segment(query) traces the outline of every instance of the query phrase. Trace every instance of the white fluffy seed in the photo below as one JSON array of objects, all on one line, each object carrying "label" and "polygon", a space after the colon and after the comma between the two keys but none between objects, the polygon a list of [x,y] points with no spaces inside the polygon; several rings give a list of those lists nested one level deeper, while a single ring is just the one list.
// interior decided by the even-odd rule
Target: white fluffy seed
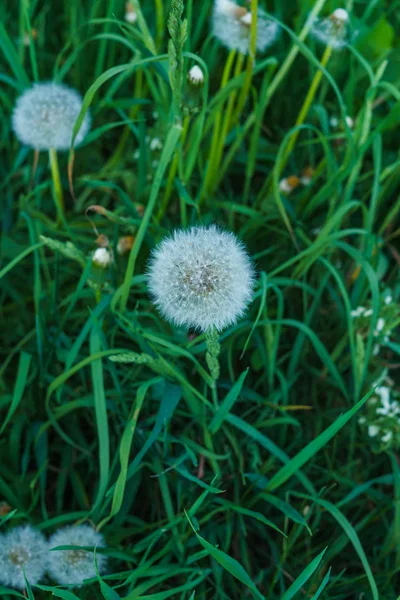
[{"label": "white fluffy seed", "polygon": [[176,230],[172,237],[164,239],[153,253],[148,272],[148,287],[154,302],[162,314],[176,325],[190,327],[204,331],[213,327],[220,330],[235,322],[244,312],[252,297],[254,281],[254,271],[248,255],[240,241],[231,233],[221,231],[215,226]]},{"label": "white fluffy seed", "polygon": [[4,534],[0,534],[0,583],[6,586],[22,590],[26,588],[24,574],[31,585],[38,583],[43,578],[48,565],[48,546],[44,537],[41,533],[30,526],[17,526]]},{"label": "white fluffy seed", "polygon": [[[71,147],[73,128],[82,107],[82,99],[78,92],[62,84],[54,83],[40,83],[27,90],[18,98],[13,112],[12,121],[14,131],[18,139],[24,144],[38,150],[48,150],[52,148],[59,150],[66,150]],[[75,140],[75,146],[82,142],[90,127],[90,118],[87,112]]]},{"label": "white fluffy seed", "polygon": [[[59,584],[77,587],[81,586],[85,579],[96,577],[96,574],[93,551],[89,551],[80,549],[81,546],[97,547],[105,547],[105,541],[101,533],[97,532],[89,525],[81,525],[77,526],[67,526],[55,532],[49,539],[49,547],[50,549],[62,546],[77,546],[77,549],[49,551],[49,573],[52,579]],[[103,573],[106,567],[107,562],[107,558],[104,554],[96,553],[96,560],[99,573]]]},{"label": "white fluffy seed", "polygon": [[[212,25],[213,33],[220,43],[230,50],[237,50],[243,54],[248,54],[250,50],[250,40],[251,32],[249,26],[252,20],[252,14],[244,8],[229,0],[215,0],[212,21]],[[271,45],[275,42],[279,32],[279,28],[278,24],[267,17],[266,12],[259,8],[257,15],[256,50],[259,52],[263,52]]]}]

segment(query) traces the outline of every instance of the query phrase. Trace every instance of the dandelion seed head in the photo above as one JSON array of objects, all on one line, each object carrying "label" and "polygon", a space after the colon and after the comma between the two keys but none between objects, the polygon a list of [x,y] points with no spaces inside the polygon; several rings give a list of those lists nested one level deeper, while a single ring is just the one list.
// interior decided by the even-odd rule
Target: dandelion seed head
[{"label": "dandelion seed head", "polygon": [[[72,137],[73,128],[82,106],[82,99],[78,92],[62,84],[49,82],[37,84],[27,90],[18,98],[13,112],[12,121],[14,131],[20,142],[38,150],[48,150],[52,148],[59,150],[66,150],[70,148]],[[87,112],[75,140],[76,145],[82,142],[90,127],[90,118]]]},{"label": "dandelion seed head", "polygon": [[328,17],[314,20],[311,30],[311,35],[317,40],[321,42],[325,45],[329,45],[334,49],[340,49],[346,46],[352,36],[349,13],[343,9],[337,9]]},{"label": "dandelion seed head", "polygon": [[[96,577],[93,551],[88,551],[77,548],[69,550],[57,550],[49,552],[49,564],[48,571],[53,580],[59,584],[64,585],[69,584],[78,587],[82,585],[85,579]],[[97,532],[89,525],[81,525],[77,526],[67,526],[55,532],[49,539],[49,549],[61,546],[82,546],[105,547],[105,541],[101,533]],[[96,560],[99,573],[105,572],[107,563],[107,558],[104,554],[96,553]]]},{"label": "dandelion seed head", "polygon": [[35,584],[39,582],[44,575],[47,568],[48,546],[44,536],[38,531],[28,525],[16,527],[4,534],[0,535],[0,583],[8,587],[19,589],[25,589],[25,584],[24,573],[30,584]]},{"label": "dandelion seed head", "polygon": [[254,281],[254,270],[250,260],[243,246],[233,234],[219,230],[215,225],[207,227],[194,227],[188,230],[178,230],[169,238],[164,239],[153,254],[149,269],[148,278],[149,290],[156,305],[165,318],[180,326],[190,327],[204,331],[213,327],[220,330],[235,322],[244,312],[252,297]]},{"label": "dandelion seed head", "polygon": [[[238,5],[230,0],[215,0],[212,21],[213,34],[228,49],[235,49],[244,54],[248,54],[250,50],[250,37],[251,33],[250,28],[253,16],[247,9]],[[257,22],[256,51],[263,52],[271,45],[275,42],[279,32],[279,27],[277,23],[267,18],[265,11],[259,9],[257,13]]]}]

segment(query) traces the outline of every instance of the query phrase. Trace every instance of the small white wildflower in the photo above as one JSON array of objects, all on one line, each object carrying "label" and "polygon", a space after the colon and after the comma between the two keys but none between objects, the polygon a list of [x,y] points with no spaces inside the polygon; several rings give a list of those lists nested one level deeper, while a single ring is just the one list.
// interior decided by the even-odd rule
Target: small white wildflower
[{"label": "small white wildflower", "polygon": [[365,315],[366,309],[365,307],[361,306],[360,306],[351,311],[350,314],[352,318],[356,318],[362,315]]},{"label": "small white wildflower", "polygon": [[375,356],[379,355],[380,350],[380,346],[379,344],[375,344],[373,348],[373,353],[372,351],[373,356]]},{"label": "small white wildflower", "polygon": [[354,121],[350,116],[346,116],[345,119],[347,126],[351,129],[353,129],[354,125]]},{"label": "small white wildflower", "polygon": [[379,398],[384,406],[388,408],[390,403],[390,388],[386,386],[380,386],[375,389],[375,393]]},{"label": "small white wildflower", "polygon": [[383,343],[388,344],[386,343],[390,342],[390,336],[389,334],[385,334],[383,339]]},{"label": "small white wildflower", "polygon": [[[85,579],[96,577],[96,575],[93,552],[77,548],[68,550],[57,550],[49,552],[49,564],[48,571],[52,579],[59,584],[64,585],[68,584],[78,587],[82,585]],[[62,546],[76,546],[105,547],[105,541],[101,533],[97,532],[89,525],[81,525],[77,526],[67,526],[55,532],[49,539],[49,547],[50,549]],[[96,553],[97,566],[99,573],[104,572],[107,562],[107,558],[104,554]]]},{"label": "small white wildflower", "polygon": [[391,441],[393,437],[393,433],[392,431],[388,431],[382,436],[381,440],[382,442],[387,443]]},{"label": "small white wildflower", "polygon": [[289,194],[300,185],[300,179],[296,176],[293,175],[286,178],[283,178],[279,183],[279,190],[283,192],[284,193]]},{"label": "small white wildflower", "polygon": [[358,422],[361,425],[365,424],[367,420],[366,417],[359,417]]},{"label": "small white wildflower", "polygon": [[312,25],[311,34],[314,38],[326,45],[330,46],[334,49],[340,49],[346,46],[350,37],[350,21],[349,14],[343,9],[336,9],[329,18],[315,19]]},{"label": "small white wildflower", "polygon": [[113,263],[113,257],[111,252],[106,248],[97,248],[92,256],[92,263],[98,267],[105,269],[106,268]]},{"label": "small white wildflower", "polygon": [[23,590],[26,586],[25,584],[24,573],[29,584],[36,584],[42,579],[47,569],[48,551],[48,546],[44,537],[41,533],[30,526],[17,526],[4,534],[0,535],[0,583],[5,586]]},{"label": "small white wildflower", "polygon": [[138,18],[137,14],[133,5],[131,2],[127,2],[125,6],[125,19],[127,22],[132,24],[136,22]]},{"label": "small white wildflower", "polygon": [[[47,150],[51,149],[66,150],[70,148],[72,137],[73,128],[82,106],[82,99],[78,92],[62,84],[54,83],[40,83],[27,90],[18,98],[13,112],[12,121],[14,131],[18,139],[24,144],[38,150]],[[82,142],[88,132],[90,125],[90,119],[87,112],[75,141],[76,146]]]},{"label": "small white wildflower", "polygon": [[378,426],[374,425],[370,425],[368,428],[368,435],[371,437],[376,437],[378,434],[380,430],[380,429]]},{"label": "small white wildflower", "polygon": [[349,14],[346,9],[341,8],[337,8],[332,14],[332,18],[340,22],[341,22],[345,23],[349,21]]},{"label": "small white wildflower", "polygon": [[[212,24],[213,26],[213,32],[220,42],[229,49],[235,49],[244,54],[248,54],[250,49],[250,27],[252,20],[252,14],[245,8],[238,5],[230,0],[215,0]],[[260,8],[257,13],[257,23],[256,50],[263,53],[267,48],[274,43],[279,32],[279,27],[277,23],[268,18],[265,12]]]},{"label": "small white wildflower", "polygon": [[373,310],[371,309],[366,309],[363,314],[364,317],[368,317],[373,315]]},{"label": "small white wildflower", "polygon": [[300,177],[298,178],[299,182],[299,184],[303,185],[304,187],[308,187],[312,183],[314,175],[314,169],[310,166],[303,169],[303,170]]},{"label": "small white wildflower", "polygon": [[158,137],[154,137],[156,138],[151,139],[150,144],[149,146],[151,151],[157,151],[161,150],[163,146],[161,141]]},{"label": "small white wildflower", "polygon": [[189,70],[188,75],[188,80],[194,85],[202,85],[204,82],[204,74],[202,70],[198,65],[195,65]]},{"label": "small white wildflower", "polygon": [[330,118],[329,123],[332,128],[337,128],[339,125],[339,119],[335,116],[334,116]]},{"label": "small white wildflower", "polygon": [[125,20],[130,23],[132,24],[136,22],[137,20],[137,15],[134,11],[130,11],[125,14]]},{"label": "small white wildflower", "polygon": [[244,312],[252,297],[254,280],[254,272],[249,258],[243,246],[232,233],[221,231],[215,226],[208,226],[175,231],[172,237],[164,239],[153,254],[149,269],[148,280],[149,290],[157,307],[166,318],[176,324],[205,331],[213,327],[220,330],[235,322]]},{"label": "small white wildflower", "polygon": [[379,318],[377,322],[376,327],[374,331],[374,335],[375,337],[379,336],[385,325],[385,321],[383,318]]},{"label": "small white wildflower", "polygon": [[392,301],[393,300],[392,295],[391,296],[390,294],[385,297],[384,301],[386,305],[390,304]]}]

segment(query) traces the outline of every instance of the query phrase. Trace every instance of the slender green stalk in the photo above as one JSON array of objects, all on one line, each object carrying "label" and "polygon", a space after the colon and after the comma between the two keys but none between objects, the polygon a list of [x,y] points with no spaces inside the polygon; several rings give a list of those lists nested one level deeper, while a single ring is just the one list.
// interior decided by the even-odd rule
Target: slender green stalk
[{"label": "slender green stalk", "polygon": [[[203,188],[203,193],[207,193],[214,170],[215,158],[218,146],[218,142],[219,138],[222,119],[222,111],[223,107],[221,105],[221,110],[218,111],[216,115],[213,134],[211,142],[207,171]],[[227,85],[236,54],[236,50],[231,50],[226,61],[220,88],[221,90]]]},{"label": "slender green stalk", "polygon": [[[172,162],[169,172],[164,196],[162,200],[160,208],[156,217],[156,222],[160,223],[161,220],[167,209],[169,201],[173,188],[174,182],[178,168],[179,160],[178,154],[176,154]],[[190,117],[186,116],[183,121],[183,126],[181,142],[182,151],[185,143],[190,123]]]},{"label": "slender green stalk", "polygon": [[251,11],[252,19],[250,33],[250,47],[246,66],[244,83],[240,95],[233,119],[234,123],[238,119],[248,99],[248,96],[252,80],[255,62],[256,54],[257,30],[257,22],[258,0],[251,0]]},{"label": "slender green stalk", "polygon": [[[247,174],[248,181],[253,175],[255,168],[256,149],[258,146],[262,124],[264,121],[264,115],[275,93],[291,68],[300,50],[300,46],[295,42],[285,60],[268,87],[266,95],[260,110],[259,109],[251,141],[251,152],[250,150],[251,162]],[[298,36],[298,40],[302,42],[306,39],[314,21],[324,6],[326,0],[317,0],[317,1],[306,22]]]},{"label": "slender green stalk", "polygon": [[[229,132],[237,119],[237,113],[232,116],[234,105],[236,100],[237,92],[233,91],[230,95],[226,109],[224,112],[224,119],[221,132],[218,139],[212,166],[213,180],[210,186],[210,193],[215,189],[216,185],[215,185],[218,175],[226,139]],[[242,70],[244,55],[238,54],[234,75],[235,77],[239,76]]]},{"label": "slender green stalk", "polygon": [[165,28],[165,24],[164,5],[163,0],[155,0],[156,10],[156,38],[155,42],[157,50],[161,50],[164,34]]},{"label": "slender green stalk", "polygon": [[56,208],[58,218],[58,222],[64,222],[64,203],[63,194],[58,163],[57,152],[54,148],[49,150],[49,157],[52,177],[53,185],[53,197]]},{"label": "slender green stalk", "polygon": [[[284,152],[280,164],[280,171],[283,172],[297,141],[300,131],[299,127],[304,123],[314,99],[322,78],[323,70],[327,65],[332,54],[332,47],[327,45],[321,60],[320,67],[314,76],[295,123],[296,130],[292,135]],[[265,183],[258,197],[263,198],[269,194],[271,186],[271,178],[268,178]]]},{"label": "slender green stalk", "polygon": [[[319,69],[314,76],[296,121],[295,126],[297,128],[303,124],[307,116],[313,102],[321,81],[323,73],[322,69]],[[293,150],[300,133],[298,128],[291,137],[281,162],[281,170],[283,170]],[[321,60],[321,67],[325,69],[332,55],[332,47],[327,45]]]}]

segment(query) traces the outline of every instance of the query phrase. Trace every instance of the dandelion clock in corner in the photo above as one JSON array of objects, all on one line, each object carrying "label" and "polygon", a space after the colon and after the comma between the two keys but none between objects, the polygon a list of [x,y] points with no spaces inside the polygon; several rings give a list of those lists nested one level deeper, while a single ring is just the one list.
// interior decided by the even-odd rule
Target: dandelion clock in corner
[{"label": "dandelion clock in corner", "polygon": [[25,577],[32,586],[37,583],[43,578],[48,566],[48,545],[43,535],[32,527],[28,525],[15,527],[6,533],[0,535],[0,584],[5,586],[23,590],[26,588]]}]

